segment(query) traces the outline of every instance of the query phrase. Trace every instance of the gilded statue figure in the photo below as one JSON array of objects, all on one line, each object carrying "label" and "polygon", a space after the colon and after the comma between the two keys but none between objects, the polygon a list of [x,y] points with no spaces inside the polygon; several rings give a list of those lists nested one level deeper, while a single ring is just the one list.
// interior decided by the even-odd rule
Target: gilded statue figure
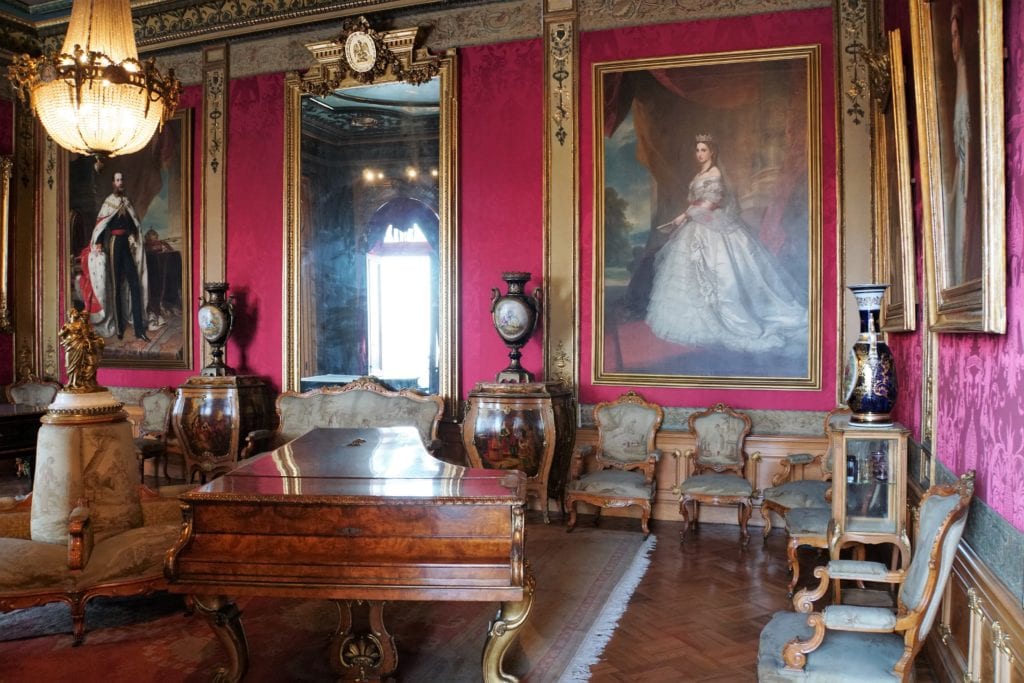
[{"label": "gilded statue figure", "polygon": [[104,390],[96,383],[96,375],[100,359],[105,343],[103,338],[94,332],[84,311],[71,307],[67,313],[67,321],[60,331],[58,339],[65,350],[66,368],[68,379],[63,391],[71,393],[90,393]]}]

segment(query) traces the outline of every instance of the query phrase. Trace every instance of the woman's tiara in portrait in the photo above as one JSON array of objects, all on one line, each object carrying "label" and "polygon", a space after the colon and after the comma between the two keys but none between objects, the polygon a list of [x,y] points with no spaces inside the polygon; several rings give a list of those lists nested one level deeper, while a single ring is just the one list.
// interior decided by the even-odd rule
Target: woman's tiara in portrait
[{"label": "woman's tiara in portrait", "polygon": [[708,133],[700,133],[695,136],[695,143],[713,143],[715,142],[713,134]]}]

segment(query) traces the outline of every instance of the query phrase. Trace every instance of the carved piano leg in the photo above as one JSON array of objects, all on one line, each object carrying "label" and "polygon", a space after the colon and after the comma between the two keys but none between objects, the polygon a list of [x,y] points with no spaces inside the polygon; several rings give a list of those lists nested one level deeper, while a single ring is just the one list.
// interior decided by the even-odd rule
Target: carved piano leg
[{"label": "carved piano leg", "polygon": [[503,602],[494,620],[489,624],[487,637],[483,651],[482,669],[484,683],[517,683],[519,678],[503,671],[503,659],[507,650],[517,637],[531,610],[534,598],[535,586],[535,579],[528,563],[525,567],[525,583],[523,600],[516,602]]},{"label": "carved piano leg", "polygon": [[240,619],[241,613],[233,601],[226,596],[192,595],[192,605],[205,618],[228,653],[230,665],[226,668],[219,668],[213,679],[218,683],[237,683],[246,674],[248,667],[248,650],[246,638]]},{"label": "carved piano leg", "polygon": [[[397,650],[392,636],[385,627],[383,613],[384,601],[356,601],[340,600],[335,601],[339,611],[339,625],[331,641],[329,654],[332,668],[344,681],[379,681],[387,679],[396,670],[398,661]],[[354,629],[353,607],[359,608],[362,623]]]}]

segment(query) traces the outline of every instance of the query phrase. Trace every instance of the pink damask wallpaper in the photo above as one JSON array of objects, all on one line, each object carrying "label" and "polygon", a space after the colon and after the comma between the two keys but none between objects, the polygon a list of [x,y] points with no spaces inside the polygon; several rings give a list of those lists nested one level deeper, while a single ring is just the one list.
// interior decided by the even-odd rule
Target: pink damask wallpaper
[{"label": "pink damask wallpaper", "polygon": [[[956,475],[973,468],[977,470],[977,495],[1017,529],[1024,531],[1024,374],[1024,282],[1024,82],[1024,3],[1005,3],[1004,37],[1007,54],[1005,93],[1007,325],[1006,335],[973,334],[967,335],[944,334],[939,336],[938,398],[935,419],[935,438],[937,458]],[[915,369],[920,367],[921,333],[913,335],[894,335],[891,340],[901,364],[915,370],[901,373],[910,394],[921,389]],[[911,407],[901,398],[901,420]],[[914,437],[920,437],[920,424],[916,424]]]},{"label": "pink damask wallpaper", "polygon": [[[542,101],[543,48],[540,39],[460,49],[460,65],[459,196],[460,244],[460,323],[463,397],[479,382],[493,382],[497,373],[508,365],[508,352],[490,321],[490,288],[507,289],[501,277],[503,271],[528,271],[534,276],[525,288],[530,294],[542,279],[543,261],[543,137]],[[522,366],[539,377],[543,375],[542,330],[538,329],[523,350]]]}]

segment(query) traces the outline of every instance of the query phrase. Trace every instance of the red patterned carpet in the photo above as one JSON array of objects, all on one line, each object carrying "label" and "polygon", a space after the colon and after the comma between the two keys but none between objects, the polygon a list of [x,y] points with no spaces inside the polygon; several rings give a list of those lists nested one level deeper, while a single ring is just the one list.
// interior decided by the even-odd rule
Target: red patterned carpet
[{"label": "red patterned carpet", "polygon": [[[116,682],[163,681],[208,681],[225,659],[223,650],[201,617],[184,615],[179,597],[163,594],[152,598],[95,601],[87,612],[87,633],[84,645],[72,648],[68,607],[58,604],[0,615],[0,682],[31,681]],[[643,544],[640,532],[612,531],[581,527],[568,536],[561,525],[530,524],[527,533],[527,556],[537,578],[536,603],[520,639],[506,658],[505,669],[532,682],[586,680],[589,664],[595,662],[645,569],[654,538]],[[485,603],[391,603],[384,613],[399,647],[398,681],[458,682],[479,680],[481,651],[488,621],[494,616],[496,605]],[[336,624],[336,608],[329,602],[254,598],[240,603],[250,651],[250,667],[246,682],[321,681],[334,680],[326,655],[327,644]]]}]

